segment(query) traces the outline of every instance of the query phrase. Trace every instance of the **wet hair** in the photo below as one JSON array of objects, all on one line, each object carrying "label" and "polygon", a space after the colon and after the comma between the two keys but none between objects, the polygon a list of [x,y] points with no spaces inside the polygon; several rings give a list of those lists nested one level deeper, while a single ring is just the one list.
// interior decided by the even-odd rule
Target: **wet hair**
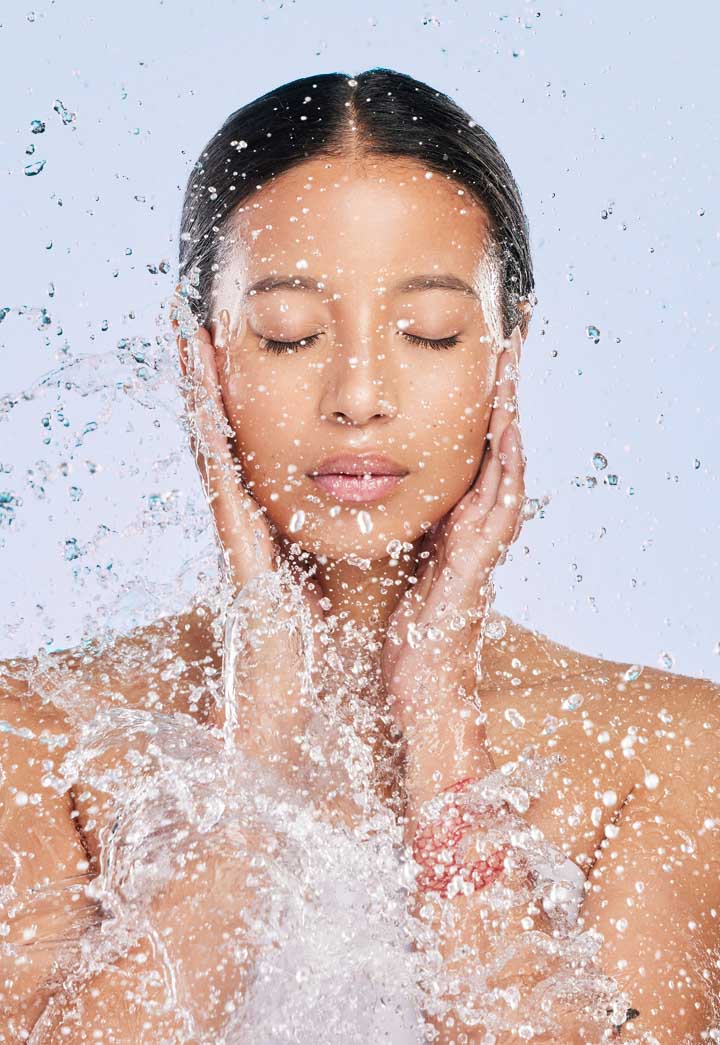
[{"label": "wet hair", "polygon": [[184,199],[180,229],[179,276],[194,287],[189,303],[197,321],[203,325],[209,316],[214,277],[232,253],[229,219],[235,208],[271,180],[311,159],[324,157],[385,156],[417,161],[429,170],[455,180],[484,210],[490,227],[486,252],[492,265],[492,282],[503,336],[508,337],[517,323],[525,330],[524,301],[534,303],[534,285],[527,220],[516,181],[492,137],[449,97],[406,74],[378,66],[353,77],[337,72],[299,78],[266,93],[231,114],[206,145],[190,173]]}]

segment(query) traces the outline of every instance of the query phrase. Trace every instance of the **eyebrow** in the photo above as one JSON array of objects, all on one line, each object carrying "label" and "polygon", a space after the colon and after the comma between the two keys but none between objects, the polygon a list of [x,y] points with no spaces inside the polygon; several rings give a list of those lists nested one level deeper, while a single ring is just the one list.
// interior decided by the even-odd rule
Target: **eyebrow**
[{"label": "eyebrow", "polygon": [[[441,289],[457,291],[477,297],[477,292],[469,283],[452,274],[426,274],[416,275],[401,281],[386,289],[399,293],[408,293],[432,289]],[[246,291],[246,297],[271,292],[278,289],[297,290],[324,293],[327,288],[321,282],[309,277],[293,275],[265,276],[251,284]]]}]

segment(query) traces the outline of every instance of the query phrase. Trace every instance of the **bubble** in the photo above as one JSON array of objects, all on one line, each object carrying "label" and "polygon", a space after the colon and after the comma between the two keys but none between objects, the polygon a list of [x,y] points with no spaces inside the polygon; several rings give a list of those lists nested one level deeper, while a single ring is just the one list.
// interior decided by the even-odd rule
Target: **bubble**
[{"label": "bubble", "polygon": [[304,270],[308,269],[308,261],[304,258],[298,260],[295,264],[296,269],[300,270]]},{"label": "bubble", "polygon": [[392,539],[386,546],[386,553],[392,558],[399,559],[403,546],[401,541],[397,539]]},{"label": "bubble", "polygon": [[656,773],[650,772],[645,775],[644,782],[646,787],[650,790],[655,790],[659,785],[659,778]]},{"label": "bubble", "polygon": [[596,452],[593,456],[592,460],[594,467],[598,470],[604,470],[607,466],[608,462],[606,457],[600,452]]}]

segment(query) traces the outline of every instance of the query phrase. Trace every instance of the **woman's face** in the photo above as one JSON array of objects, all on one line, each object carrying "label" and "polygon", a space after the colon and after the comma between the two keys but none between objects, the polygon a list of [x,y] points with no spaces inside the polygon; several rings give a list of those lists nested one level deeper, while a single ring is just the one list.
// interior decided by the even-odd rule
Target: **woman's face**
[{"label": "woman's face", "polygon": [[[375,560],[385,558],[389,541],[415,541],[458,502],[476,477],[490,417],[498,359],[480,298],[487,228],[484,213],[457,184],[427,173],[420,163],[381,159],[378,164],[331,159],[309,161],[256,192],[234,213],[227,237],[233,249],[217,277],[209,330],[222,345],[216,320],[227,309],[227,342],[218,349],[218,368],[227,415],[236,435],[236,451],[253,494],[283,535],[314,554],[336,560],[352,555]],[[405,474],[395,479],[314,478],[330,456],[373,454],[389,458]],[[427,286],[428,276],[457,286]],[[275,342],[303,341],[285,348]],[[377,465],[360,465],[374,475]]]}]

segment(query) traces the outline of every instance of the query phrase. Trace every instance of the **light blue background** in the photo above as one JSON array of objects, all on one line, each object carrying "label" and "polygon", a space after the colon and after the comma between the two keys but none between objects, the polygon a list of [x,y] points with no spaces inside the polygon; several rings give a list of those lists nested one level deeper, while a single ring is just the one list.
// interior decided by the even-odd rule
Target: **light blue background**
[{"label": "light blue background", "polygon": [[[13,1],[0,13],[0,172],[3,204],[0,306],[12,309],[0,326],[0,388],[15,397],[51,370],[76,359],[75,380],[112,386],[96,393],[51,390],[13,408],[0,428],[0,488],[22,499],[11,525],[0,525],[0,655],[69,646],[108,622],[121,628],[182,606],[193,591],[200,552],[212,574],[216,560],[198,479],[178,421],[182,404],[170,388],[135,381],[136,395],[113,386],[132,380],[139,366],[115,359],[117,341],[134,335],[152,339],[168,330],[159,306],[172,291],[182,191],[196,155],[230,112],[276,85],[312,73],[387,65],[422,79],[453,97],[496,138],[517,178],[530,220],[539,302],[524,353],[520,395],[530,495],[552,495],[543,517],[530,521],[498,577],[498,610],[590,654],[660,666],[663,653],[674,671],[720,679],[718,586],[718,211],[717,4],[503,3],[482,9],[475,0],[377,3],[124,0],[123,4]],[[52,108],[57,98],[77,117],[66,125]],[[41,174],[27,178],[22,168],[39,158],[47,161]],[[164,258],[174,266],[167,275],[147,272]],[[592,467],[596,450],[608,457],[604,473]],[[66,541],[75,538],[81,555],[68,560]],[[590,323],[602,331],[598,345],[584,333]],[[46,121],[45,134],[30,134],[32,119]],[[142,523],[152,518],[161,523],[143,534]],[[50,412],[51,443],[41,419]],[[174,581],[188,561],[181,588]]]}]

